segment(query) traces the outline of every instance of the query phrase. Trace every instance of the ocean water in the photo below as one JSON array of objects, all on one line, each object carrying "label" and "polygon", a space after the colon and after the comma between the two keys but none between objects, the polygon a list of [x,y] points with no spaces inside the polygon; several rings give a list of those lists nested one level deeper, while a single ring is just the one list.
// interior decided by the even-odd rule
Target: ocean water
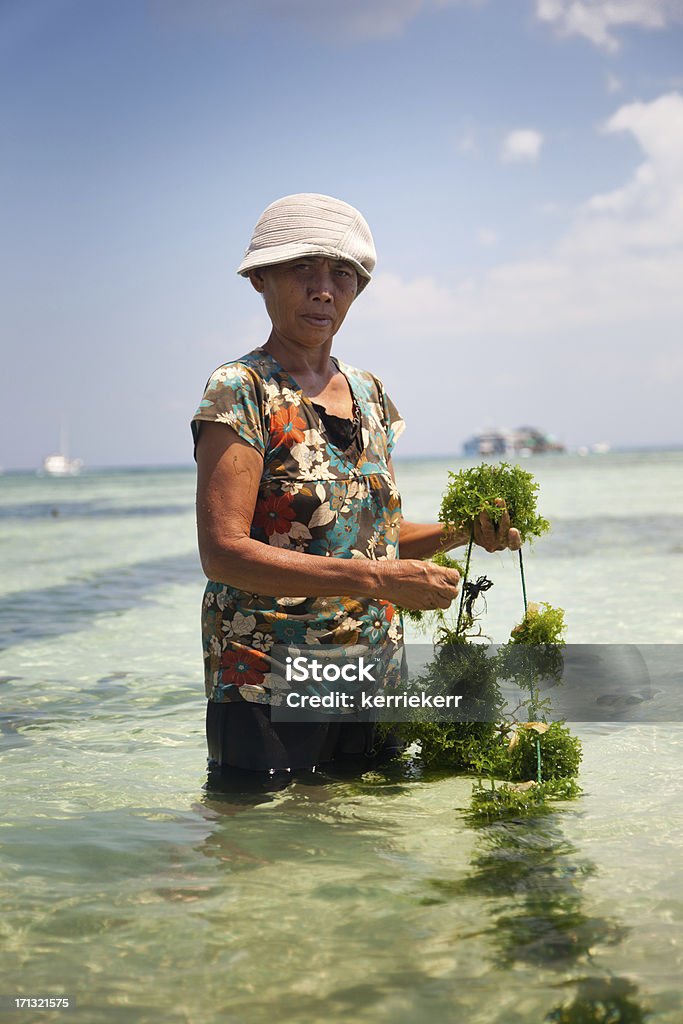
[{"label": "ocean water", "polygon": [[[69,995],[77,1009],[7,1011],[7,1020],[214,1024],[378,1022],[640,1022],[676,1024],[683,1020],[683,725],[595,724],[574,727],[584,743],[583,796],[540,820],[472,827],[463,816],[473,782],[404,765],[354,778],[309,777],[278,792],[218,792],[206,786],[199,610],[203,585],[194,534],[194,474],[181,470],[88,473],[65,481],[19,474],[0,477],[0,747],[3,799],[0,838],[0,878],[2,886],[0,997]],[[539,509],[553,522],[552,532],[524,552],[529,597],[565,608],[571,642],[677,644],[683,641],[683,452],[536,458],[525,463],[540,483]],[[494,640],[503,640],[522,612],[515,556],[481,553],[472,568],[495,579],[487,598],[486,629]],[[396,464],[407,518],[433,521],[453,460],[407,460]]]}]

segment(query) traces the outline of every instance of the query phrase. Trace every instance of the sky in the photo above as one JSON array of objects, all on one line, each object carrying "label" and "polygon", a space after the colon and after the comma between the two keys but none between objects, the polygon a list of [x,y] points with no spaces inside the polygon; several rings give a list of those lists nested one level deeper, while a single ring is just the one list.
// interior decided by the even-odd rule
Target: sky
[{"label": "sky", "polygon": [[260,298],[235,272],[261,210],[281,195],[309,191],[337,196],[360,208],[372,228],[379,258],[373,280],[354,304],[333,346],[338,358],[379,375],[408,424],[395,456],[459,455],[463,440],[484,427],[534,424],[572,448],[605,441],[616,447],[683,445],[683,0],[261,0],[0,0],[1,245],[0,252],[0,467],[33,469],[58,446],[61,420],[68,426],[69,452],[91,467],[191,464],[190,420],[212,370],[265,342],[270,328]]}]

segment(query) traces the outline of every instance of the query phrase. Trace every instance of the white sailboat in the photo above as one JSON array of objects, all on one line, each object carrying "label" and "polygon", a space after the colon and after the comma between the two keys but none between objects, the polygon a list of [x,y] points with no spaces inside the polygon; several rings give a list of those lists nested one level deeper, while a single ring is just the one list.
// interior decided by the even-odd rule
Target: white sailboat
[{"label": "white sailboat", "polygon": [[60,430],[60,442],[59,453],[46,456],[43,460],[41,472],[48,475],[61,477],[78,475],[83,467],[83,461],[78,458],[73,459],[68,457],[68,438],[65,420],[62,418]]}]

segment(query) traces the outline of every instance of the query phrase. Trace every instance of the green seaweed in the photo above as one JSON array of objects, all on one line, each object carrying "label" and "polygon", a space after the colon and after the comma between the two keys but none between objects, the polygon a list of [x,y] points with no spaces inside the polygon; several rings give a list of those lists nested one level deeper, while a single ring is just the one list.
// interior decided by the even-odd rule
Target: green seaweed
[{"label": "green seaweed", "polygon": [[530,780],[536,778],[537,766],[537,744],[540,748],[543,782],[572,778],[578,775],[582,754],[580,742],[563,722],[516,723],[512,726],[510,738],[493,767],[496,777],[511,780]]},{"label": "green seaweed", "polygon": [[444,568],[455,569],[463,576],[464,574],[464,567],[460,562],[453,558],[445,552],[437,552],[431,559],[432,562]]},{"label": "green seaweed", "polygon": [[564,635],[566,631],[566,626],[564,618],[564,610],[560,608],[554,608],[546,602],[529,604],[522,622],[511,630],[511,643],[518,644],[540,645],[544,644],[565,645]]},{"label": "green seaweed", "polygon": [[522,688],[526,687],[535,690],[539,680],[561,682],[564,664],[562,651],[565,644],[564,635],[566,628],[563,608],[553,608],[550,604],[543,602],[539,604],[530,603],[522,622],[512,629],[508,643],[500,647],[498,654],[499,677],[513,680]]},{"label": "green seaweed", "polygon": [[574,779],[560,779],[546,781],[540,784],[532,783],[524,788],[510,784],[487,787],[481,784],[474,787],[468,812],[469,819],[473,822],[489,822],[509,818],[518,818],[522,816],[537,816],[551,811],[550,802],[572,799],[580,795],[581,790]]},{"label": "green seaweed", "polygon": [[498,686],[495,660],[487,657],[487,647],[483,645],[466,644],[463,640],[437,647],[435,656],[417,682],[432,694],[456,694],[464,696],[469,707],[479,721],[432,721],[429,711],[417,710],[409,720],[392,725],[392,730],[406,743],[420,742],[419,760],[425,767],[470,772],[479,762],[482,752],[492,750],[497,743],[496,726],[503,704],[501,692]]},{"label": "green seaweed", "polygon": [[[479,466],[462,470],[457,473],[449,472],[449,482],[441,504],[439,519],[449,525],[461,528],[471,527],[480,512],[486,512],[496,525],[506,509],[509,514],[511,523],[520,533],[523,541],[539,536],[549,529],[549,522],[536,512],[536,496],[539,486],[530,474],[519,467],[504,463],[493,465],[483,463]],[[505,507],[496,504],[496,499],[504,499]]]}]

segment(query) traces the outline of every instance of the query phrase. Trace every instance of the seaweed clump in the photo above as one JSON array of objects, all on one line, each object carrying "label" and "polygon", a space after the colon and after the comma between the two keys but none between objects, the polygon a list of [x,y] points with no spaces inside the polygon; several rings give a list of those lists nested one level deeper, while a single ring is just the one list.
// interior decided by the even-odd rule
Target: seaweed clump
[{"label": "seaweed clump", "polygon": [[540,679],[557,682],[561,680],[564,663],[562,651],[565,644],[564,636],[566,629],[563,608],[553,608],[549,603],[530,603],[521,622],[512,629],[508,643],[500,647],[498,655],[499,676],[515,681],[518,686],[535,690]]},{"label": "seaweed clump", "polygon": [[530,780],[536,774],[539,754],[539,749],[544,782],[555,782],[574,777],[578,775],[582,754],[580,740],[572,735],[566,724],[559,722],[527,722],[514,725],[507,745],[494,769],[497,776],[510,780]]},{"label": "seaweed clump", "polygon": [[502,785],[486,787],[481,783],[474,787],[468,814],[471,821],[478,823],[530,815],[535,816],[550,812],[549,802],[555,800],[565,800],[574,798],[582,792],[573,777],[565,779],[551,780],[538,784],[532,780],[522,784],[503,783]]},{"label": "seaweed clump", "polygon": [[453,694],[462,695],[466,701],[470,721],[453,720],[433,721],[427,712],[417,711],[410,720],[392,725],[391,731],[407,743],[420,742],[420,762],[427,768],[457,771],[471,771],[479,765],[483,756],[492,756],[498,743],[496,722],[502,713],[503,699],[497,680],[495,660],[487,656],[487,646],[456,641],[441,645],[418,683],[432,694],[446,695]]},{"label": "seaweed clump", "polygon": [[[498,524],[505,511],[509,513],[511,523],[520,533],[523,541],[540,536],[549,529],[550,523],[536,512],[536,494],[539,486],[530,474],[517,466],[502,463],[498,465],[483,464],[456,473],[450,472],[448,487],[442,498],[439,519],[447,524],[461,528],[473,527],[474,522],[480,513],[486,512],[494,524]],[[496,504],[502,498],[505,505]]]},{"label": "seaweed clump", "polygon": [[560,608],[554,608],[546,602],[529,604],[522,622],[511,630],[511,642],[515,644],[526,644],[530,645],[551,644],[564,646],[564,636],[566,629],[564,617],[564,610]]},{"label": "seaweed clump", "polygon": [[496,779],[522,783],[537,777],[540,757],[544,784],[574,778],[578,773],[582,754],[580,742],[562,722],[523,722],[506,720],[503,713],[504,702],[498,682],[499,672],[497,657],[489,657],[487,645],[460,643],[442,645],[418,682],[431,694],[458,694],[463,695],[468,721],[453,718],[442,721],[431,720],[428,712],[418,711],[407,721],[379,726],[380,731],[389,731],[407,744],[418,742],[420,746],[419,760],[428,769],[473,772],[489,779],[491,786]]}]

